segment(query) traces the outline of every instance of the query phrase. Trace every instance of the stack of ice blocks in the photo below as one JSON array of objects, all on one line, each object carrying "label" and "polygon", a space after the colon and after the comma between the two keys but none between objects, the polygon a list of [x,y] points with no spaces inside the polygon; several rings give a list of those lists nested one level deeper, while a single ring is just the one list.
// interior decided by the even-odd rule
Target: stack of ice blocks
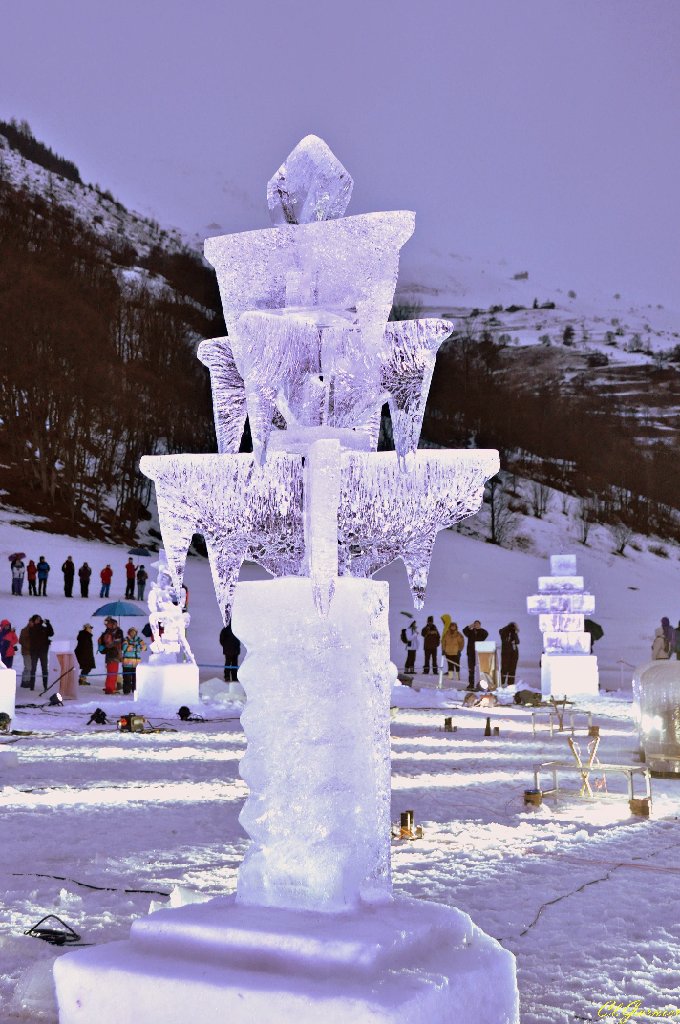
[{"label": "stack of ice blocks", "polygon": [[538,578],[538,593],[527,598],[528,613],[539,615],[539,627],[543,635],[543,655],[541,661],[541,686],[543,694],[558,696],[597,695],[599,688],[597,658],[591,654],[591,635],[584,630],[584,617],[594,612],[595,600],[593,595],[584,591],[584,577],[577,575],[576,555],[565,555],[550,556],[550,575]]}]

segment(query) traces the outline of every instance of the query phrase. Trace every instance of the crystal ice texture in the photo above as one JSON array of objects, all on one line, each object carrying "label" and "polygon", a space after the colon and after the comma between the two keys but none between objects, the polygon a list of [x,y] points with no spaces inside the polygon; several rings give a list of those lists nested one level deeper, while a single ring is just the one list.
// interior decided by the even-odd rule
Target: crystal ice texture
[{"label": "crystal ice texture", "polygon": [[273,224],[300,224],[343,217],[349,203],[353,187],[353,179],[322,139],[310,134],[298,144],[267,184],[267,200]]},{"label": "crystal ice texture", "polygon": [[538,593],[527,598],[527,611],[538,616],[539,627],[543,636],[542,689],[545,694],[562,694],[597,693],[597,660],[591,653],[591,638],[584,628],[584,620],[595,608],[594,596],[584,591],[584,577],[577,575],[576,555],[553,555],[550,559],[551,575],[538,577]]}]

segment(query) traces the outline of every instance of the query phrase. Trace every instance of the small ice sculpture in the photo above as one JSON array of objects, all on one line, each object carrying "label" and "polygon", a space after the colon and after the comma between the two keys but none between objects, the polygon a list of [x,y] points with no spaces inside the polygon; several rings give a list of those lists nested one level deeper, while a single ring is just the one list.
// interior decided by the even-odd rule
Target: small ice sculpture
[{"label": "small ice sculpture", "polygon": [[550,559],[550,575],[538,578],[538,594],[527,597],[527,611],[539,616],[539,627],[543,636],[543,653],[541,661],[541,681],[543,694],[557,696],[598,695],[599,683],[596,657],[592,655],[590,634],[584,630],[584,615],[594,612],[595,602],[593,595],[584,592],[584,578],[576,573],[576,555],[552,555]]},{"label": "small ice sculpture", "polygon": [[152,582],[147,601],[149,609],[149,623],[152,635],[150,664],[176,663],[178,653],[183,652],[186,661],[195,664],[195,659],[186,637],[186,628],[191,621],[188,612],[182,610],[180,603],[181,589],[176,593],[173,587],[172,578],[165,559],[162,555],[155,564],[158,570],[157,580]]}]

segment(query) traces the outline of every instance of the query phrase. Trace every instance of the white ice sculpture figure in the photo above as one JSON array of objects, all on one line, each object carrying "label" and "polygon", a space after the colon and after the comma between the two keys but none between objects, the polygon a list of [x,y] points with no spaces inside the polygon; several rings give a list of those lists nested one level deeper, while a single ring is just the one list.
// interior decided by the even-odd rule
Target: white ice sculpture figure
[{"label": "white ice sculpture figure", "polygon": [[[422,603],[436,533],[480,509],[485,481],[499,470],[497,451],[416,451],[437,350],[452,328],[447,320],[389,323],[401,248],[414,230],[414,214],[405,210],[344,217],[353,181],[323,142],[308,136],[290,155],[267,186],[274,228],[206,240],[205,256],[216,269],[228,336],[203,342],[198,355],[210,370],[219,454],[144,457],[140,469],[155,482],[160,524],[174,588],[179,590],[192,533],[204,534],[220,609],[248,650],[239,674],[248,698],[242,720],[248,743],[241,770],[250,792],[239,818],[252,841],[239,873],[236,897],[156,914],[134,925],[130,942],[102,953],[94,949],[60,958],[56,970],[62,1024],[97,1018],[104,1003],[116,1006],[116,1024],[130,1024],[139,1017],[136,998],[121,1008],[120,991],[139,991],[139,975],[153,979],[144,1024],[172,1024],[189,1019],[199,1004],[235,1024],[271,1018],[282,1024],[318,1024],[318,1020],[413,1022],[456,1020],[461,1024],[517,1024],[518,1006],[513,957],[457,911],[391,895],[389,694],[397,672],[389,657],[388,586],[369,577],[397,557],[403,557],[416,604]],[[386,401],[392,411],[396,452],[376,452],[381,408]],[[278,578],[236,586],[243,559],[253,559]],[[246,412],[254,454],[238,454]],[[461,1001],[460,992],[475,991],[475,998]]]},{"label": "white ice sculpture figure", "polygon": [[157,581],[152,581],[147,600],[149,611],[149,623],[152,635],[150,662],[153,664],[176,663],[178,654],[182,652],[187,662],[195,663],[195,659],[186,637],[186,629],[190,621],[189,614],[180,607],[178,596],[181,592],[181,585],[176,592],[165,558],[160,558],[156,565],[158,569]]},{"label": "white ice sculpture figure", "polygon": [[597,658],[591,654],[591,636],[584,629],[584,617],[595,609],[595,596],[584,591],[584,578],[576,573],[576,555],[553,555],[550,559],[551,575],[538,578],[538,594],[527,597],[527,611],[539,616],[539,627],[543,636],[543,653],[541,661],[541,674],[542,692],[547,695],[564,696],[597,695],[599,688]]}]

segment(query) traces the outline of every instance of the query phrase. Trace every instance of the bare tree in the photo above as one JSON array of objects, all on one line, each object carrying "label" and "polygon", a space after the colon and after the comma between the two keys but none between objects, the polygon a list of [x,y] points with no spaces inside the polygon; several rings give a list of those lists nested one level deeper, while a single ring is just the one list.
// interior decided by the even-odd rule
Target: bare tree
[{"label": "bare tree", "polygon": [[582,544],[586,545],[592,524],[597,521],[597,501],[591,496],[587,496],[579,499],[576,510],[576,517],[579,527],[579,538]]},{"label": "bare tree", "polygon": [[489,523],[490,527],[489,538],[490,543],[501,545],[509,538],[512,532],[516,515],[509,507],[509,495],[505,488],[501,475],[498,474],[486,482],[484,501],[489,505],[490,517]]},{"label": "bare tree", "polygon": [[532,510],[535,517],[541,519],[550,506],[550,488],[545,484],[538,482],[532,482],[530,490],[530,497]]},{"label": "bare tree", "polygon": [[617,554],[624,555],[625,548],[629,542],[634,530],[626,523],[621,520],[617,520],[608,527],[616,544],[615,551]]}]

